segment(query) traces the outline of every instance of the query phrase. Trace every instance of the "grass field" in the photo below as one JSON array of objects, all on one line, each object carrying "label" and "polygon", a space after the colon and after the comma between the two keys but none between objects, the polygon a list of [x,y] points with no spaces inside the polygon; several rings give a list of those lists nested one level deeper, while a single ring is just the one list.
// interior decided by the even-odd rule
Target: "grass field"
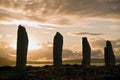
[{"label": "grass field", "polygon": [[45,65],[47,66],[39,67],[27,66],[25,72],[19,72],[15,71],[15,67],[7,66],[1,66],[0,69],[0,80],[118,80],[120,79],[119,75],[120,77],[120,65],[112,66],[113,67],[97,66],[82,67],[81,65],[77,65],[73,64],[75,65],[64,65],[60,67],[55,67],[51,65],[52,66]]}]

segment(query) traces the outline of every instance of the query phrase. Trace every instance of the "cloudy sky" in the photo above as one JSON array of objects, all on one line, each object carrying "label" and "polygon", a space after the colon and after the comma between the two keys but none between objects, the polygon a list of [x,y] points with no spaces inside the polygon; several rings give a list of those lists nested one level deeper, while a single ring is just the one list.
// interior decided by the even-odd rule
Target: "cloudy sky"
[{"label": "cloudy sky", "polygon": [[82,58],[82,46],[81,48],[82,37],[87,37],[88,40],[92,49],[92,58],[103,58],[104,52],[103,54],[103,50],[105,46],[105,42],[106,40],[110,40],[111,41],[113,46],[114,52],[117,58],[120,58],[120,0],[0,0],[0,57],[8,58],[11,59],[15,59],[15,55],[17,32],[18,26],[19,24],[24,25],[26,29],[29,37],[29,47],[28,60],[51,60],[52,58],[52,49],[53,39],[56,32],[60,32],[63,36],[64,37],[63,56],[64,59],[75,59]]}]

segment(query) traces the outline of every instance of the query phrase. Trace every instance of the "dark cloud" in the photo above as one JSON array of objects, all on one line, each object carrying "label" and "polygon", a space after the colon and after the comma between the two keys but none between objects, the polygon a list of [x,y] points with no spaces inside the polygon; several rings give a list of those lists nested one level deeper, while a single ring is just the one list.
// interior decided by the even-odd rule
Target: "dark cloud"
[{"label": "dark cloud", "polygon": [[[39,49],[35,51],[29,52],[28,58],[33,60],[44,59],[44,58],[50,60],[54,59],[53,58],[53,53],[52,55],[53,51],[53,47],[48,45],[53,43],[44,43],[43,45],[42,43],[43,49]],[[99,40],[95,40],[92,42],[90,42],[92,51],[91,52],[91,57],[94,58],[104,58],[104,53],[105,41],[107,40],[101,39]],[[71,50],[67,49],[63,49],[63,51],[62,55],[63,59],[81,59],[82,57],[82,51],[78,52],[74,52]],[[113,46],[114,52],[116,56],[117,59],[120,55],[120,40],[111,40]],[[34,55],[29,55],[32,54],[33,54],[34,52]]]},{"label": "dark cloud", "polygon": [[118,40],[112,40],[112,43],[114,47],[120,47],[120,39],[116,39]]},{"label": "dark cloud", "polygon": [[[28,59],[31,60],[41,60],[39,59],[43,60],[41,59],[52,60],[53,58],[53,47],[49,45],[52,45],[52,43],[48,42],[49,43],[45,43],[41,44],[42,48],[37,50],[31,51],[29,51]],[[62,55],[63,59],[74,59],[82,57],[81,56],[81,54],[79,53],[75,53],[72,51],[68,49],[63,49],[63,51]],[[34,53],[34,54],[33,55],[33,53]],[[39,56],[38,57],[38,55],[39,55]]]},{"label": "dark cloud", "polygon": [[[28,19],[32,20],[43,21],[43,22],[52,20],[52,19],[50,16],[56,16],[52,18],[54,18],[56,17],[61,19],[56,20],[56,24],[69,24],[69,21],[70,17],[68,18],[63,18],[63,16],[76,16],[78,18],[98,17],[99,18],[109,18],[120,19],[120,0],[0,0],[0,17],[2,19],[4,19],[4,17],[16,19],[17,17],[17,19],[21,18]],[[1,13],[3,10],[7,10],[9,11],[5,13]],[[11,11],[15,13],[13,14],[11,14]],[[52,21],[53,23],[54,21],[54,20]],[[19,13],[19,17],[18,15]],[[50,17],[50,19],[48,18]],[[15,14],[17,15],[14,15]]]},{"label": "dark cloud", "polygon": [[[34,50],[32,50],[28,51],[28,60],[52,60],[53,58],[53,50],[52,43],[50,42],[45,43],[39,44],[43,47],[42,48]],[[0,42],[0,57],[12,60],[15,60],[16,58],[16,51],[15,50],[11,48],[9,44],[5,42]],[[63,59],[76,59],[81,57],[81,54],[80,53],[76,53],[68,49],[63,49],[63,54],[62,52],[63,56]]]},{"label": "dark cloud", "polygon": [[75,31],[77,32],[71,32],[67,33],[68,35],[75,36],[88,35],[96,36],[103,35],[103,33],[97,33],[85,32],[81,32]]},{"label": "dark cloud", "polygon": [[98,50],[92,50],[91,54],[92,58],[103,58],[104,57],[102,53],[103,53],[100,49]]},{"label": "dark cloud", "polygon": [[7,20],[13,18],[15,17],[12,17],[11,13],[8,12],[8,11],[1,9],[0,10],[0,16],[1,20]]},{"label": "dark cloud", "polygon": [[[43,47],[42,48],[35,50],[28,51],[28,60],[52,60],[53,58],[53,50],[52,43],[50,42],[45,43],[39,44]],[[105,41],[107,40],[102,39],[100,40],[95,40],[92,42],[90,42],[92,51],[91,53],[91,57],[94,58],[104,58],[104,53]],[[0,42],[0,57],[1,57],[13,60],[14,59],[15,61],[15,50],[13,50],[10,46],[9,48],[9,44],[5,42]],[[82,57],[82,51],[78,52],[74,52],[71,50],[67,49],[63,49],[63,54],[62,52],[63,56],[62,55],[63,59],[81,59]],[[119,58],[120,54],[120,39],[116,40],[111,40],[111,41],[115,55],[116,55],[116,58]]]},{"label": "dark cloud", "polygon": [[92,47],[94,48],[95,46],[95,48],[104,49],[104,48],[106,44],[106,40],[104,39],[97,39],[99,40],[94,40],[90,42]]},{"label": "dark cloud", "polygon": [[4,9],[0,9],[0,16],[1,20],[10,21],[15,19],[19,20],[24,18],[26,17],[22,14],[11,11]]},{"label": "dark cloud", "polygon": [[65,18],[60,18],[52,22],[56,23],[54,24],[63,25],[71,25],[72,23],[69,19]]},{"label": "dark cloud", "polygon": [[114,52],[117,53],[115,54],[120,56],[120,39],[116,39],[118,40],[113,40],[111,41],[114,48]]},{"label": "dark cloud", "polygon": [[[106,44],[106,40],[102,39],[97,40],[91,41],[91,44],[93,48],[96,48],[102,51],[103,52],[104,52],[104,48]],[[113,49],[116,56],[120,56],[120,39],[116,39],[118,40],[110,40],[112,44]]]},{"label": "dark cloud", "polygon": [[120,8],[120,1],[118,0],[113,1],[105,0],[104,1],[102,0],[103,1],[97,0],[90,0],[92,1],[86,0],[68,0],[70,1],[66,0],[65,1],[67,2],[65,2],[66,4],[63,9],[64,9],[64,12],[65,10],[67,14],[75,14],[77,15],[78,13],[78,16],[83,17],[81,16],[86,17],[101,17],[106,18],[104,17],[109,18],[120,18],[119,15],[120,11],[119,6]]},{"label": "dark cloud", "polygon": [[64,49],[63,52],[63,59],[80,59],[81,57],[81,53],[70,51],[72,50]]}]

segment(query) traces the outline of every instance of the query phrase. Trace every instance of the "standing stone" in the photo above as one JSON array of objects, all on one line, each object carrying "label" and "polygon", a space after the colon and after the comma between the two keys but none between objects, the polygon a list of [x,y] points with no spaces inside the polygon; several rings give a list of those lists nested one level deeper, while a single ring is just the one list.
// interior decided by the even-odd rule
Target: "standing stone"
[{"label": "standing stone", "polygon": [[86,37],[83,37],[82,40],[82,52],[83,56],[82,65],[83,66],[85,67],[90,66],[90,62],[91,54],[91,49],[88,41]]},{"label": "standing stone", "polygon": [[110,41],[106,41],[106,47],[104,49],[105,64],[107,66],[115,66],[115,56],[113,51],[111,42]]},{"label": "standing stone", "polygon": [[109,59],[107,55],[108,55],[107,52],[108,54],[107,49],[107,47],[105,47],[104,50],[104,57],[105,65],[107,66],[109,63]]},{"label": "standing stone", "polygon": [[57,32],[54,38],[53,49],[53,60],[54,66],[61,66],[62,64],[62,54],[63,40],[63,36],[58,32]]},{"label": "standing stone", "polygon": [[17,34],[17,49],[16,62],[16,70],[19,71],[24,71],[26,66],[27,58],[28,42],[28,38],[26,30],[23,26],[19,25],[18,31]]}]

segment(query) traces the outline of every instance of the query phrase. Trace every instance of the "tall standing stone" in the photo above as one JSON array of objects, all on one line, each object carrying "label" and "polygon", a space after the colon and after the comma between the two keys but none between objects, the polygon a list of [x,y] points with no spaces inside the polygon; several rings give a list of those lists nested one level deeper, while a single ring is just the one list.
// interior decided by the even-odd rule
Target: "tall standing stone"
[{"label": "tall standing stone", "polygon": [[16,62],[16,67],[17,71],[24,71],[26,66],[27,58],[28,42],[28,38],[26,30],[23,26],[19,25],[18,31],[17,34],[17,49]]},{"label": "tall standing stone", "polygon": [[113,51],[111,42],[110,41],[106,41],[106,47],[104,49],[105,64],[107,66],[115,66],[115,56]]},{"label": "tall standing stone", "polygon": [[91,54],[91,49],[88,41],[86,37],[83,37],[82,40],[82,52],[83,56],[82,65],[83,66],[85,67],[90,66],[90,62]]},{"label": "tall standing stone", "polygon": [[57,32],[54,38],[53,47],[53,60],[54,66],[61,66],[62,64],[62,54],[63,40],[63,36],[58,32]]}]

